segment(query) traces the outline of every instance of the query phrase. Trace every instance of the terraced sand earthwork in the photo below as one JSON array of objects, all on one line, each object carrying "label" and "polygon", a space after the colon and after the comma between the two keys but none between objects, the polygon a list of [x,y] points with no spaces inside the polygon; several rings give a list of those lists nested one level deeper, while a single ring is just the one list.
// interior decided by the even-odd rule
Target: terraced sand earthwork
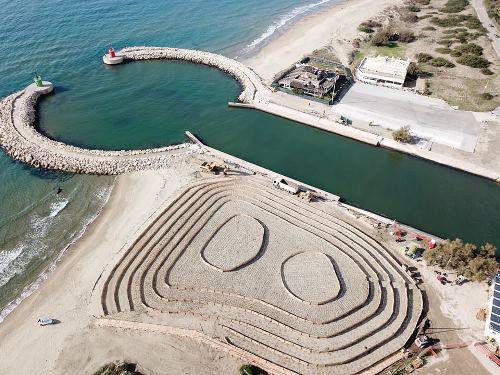
[{"label": "terraced sand earthwork", "polygon": [[239,351],[245,351],[291,371],[308,374],[348,374],[360,372],[402,348],[414,331],[422,311],[422,297],[420,291],[383,246],[341,214],[324,207],[326,203],[307,203],[272,187],[270,181],[257,177],[226,177],[201,180],[187,188],[149,226],[136,240],[110,272],[102,290],[102,307],[107,319],[143,322],[198,331]]}]

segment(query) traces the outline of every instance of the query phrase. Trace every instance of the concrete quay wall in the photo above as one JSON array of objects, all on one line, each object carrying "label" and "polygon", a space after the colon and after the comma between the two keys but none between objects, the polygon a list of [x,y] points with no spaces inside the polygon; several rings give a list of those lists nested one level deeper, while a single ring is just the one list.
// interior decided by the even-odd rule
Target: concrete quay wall
[{"label": "concrete quay wall", "polygon": [[196,147],[185,144],[153,149],[121,151],[92,150],[65,144],[48,138],[37,131],[34,126],[36,115],[36,104],[41,94],[29,86],[24,90],[13,94],[0,101],[0,145],[11,158],[25,162],[35,167],[78,173],[108,175],[113,175],[140,170],[160,168],[169,164],[174,158],[198,151]]},{"label": "concrete quay wall", "polygon": [[268,102],[256,102],[249,104],[230,103],[229,106],[250,109],[255,109],[326,131],[357,140],[370,145],[404,153],[418,158],[423,159],[485,178],[495,181],[500,183],[500,171],[492,170],[470,162],[423,149],[413,145],[403,144],[392,139],[380,136],[348,126],[338,124],[330,120],[316,116],[277,104]]}]

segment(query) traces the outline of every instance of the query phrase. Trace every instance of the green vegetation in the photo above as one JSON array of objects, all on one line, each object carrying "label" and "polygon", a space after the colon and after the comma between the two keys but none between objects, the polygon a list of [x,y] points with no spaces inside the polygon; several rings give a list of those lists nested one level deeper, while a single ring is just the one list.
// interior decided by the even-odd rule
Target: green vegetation
[{"label": "green vegetation", "polygon": [[429,54],[425,53],[418,53],[416,56],[418,64],[419,63],[426,63],[432,60],[433,58],[433,56]]},{"label": "green vegetation", "polygon": [[491,19],[498,23],[500,23],[500,1],[496,0],[484,0],[484,3],[486,7],[488,15]]},{"label": "green vegetation", "polygon": [[476,55],[470,54],[466,54],[459,57],[458,57],[456,61],[460,64],[468,66],[475,68],[487,68],[490,64],[490,62],[484,58]]},{"label": "green vegetation", "polygon": [[443,8],[441,8],[441,12],[446,13],[459,13],[464,10],[469,3],[469,1],[467,0],[448,0],[445,4]]},{"label": "green vegetation", "polygon": [[447,67],[451,68],[456,66],[450,61],[446,59],[441,57],[436,57],[438,58],[433,58],[430,62],[431,65],[435,67]]},{"label": "green vegetation", "polygon": [[142,375],[142,373],[136,370],[138,365],[124,362],[112,362],[102,366],[99,370],[94,373],[94,375],[125,375],[123,374],[130,375]]},{"label": "green vegetation", "polygon": [[412,30],[401,30],[398,35],[398,41],[401,42],[406,43],[410,43],[416,40],[416,37]]},{"label": "green vegetation", "polygon": [[443,18],[435,17],[431,18],[430,22],[435,25],[442,27],[456,27],[461,25],[463,21],[464,21],[469,18],[467,17],[469,16],[461,15],[449,15]]},{"label": "green vegetation", "polygon": [[428,96],[432,95],[431,84],[432,83],[428,80],[426,80],[425,83],[424,90],[423,94]]},{"label": "green vegetation", "polygon": [[438,47],[440,48],[436,48],[435,51],[442,54],[449,54],[452,50],[450,48],[444,47]]},{"label": "green vegetation", "polygon": [[468,44],[464,44],[457,47],[454,50],[461,54],[459,55],[470,54],[479,56],[483,54],[483,48],[477,44],[469,43]]},{"label": "green vegetation", "polygon": [[481,99],[486,100],[492,100],[494,97],[495,96],[490,93],[484,93],[480,94]]},{"label": "green vegetation", "polygon": [[367,33],[373,33],[374,31],[373,29],[365,26],[360,25],[358,28],[359,31]]},{"label": "green vegetation", "polygon": [[413,140],[413,136],[411,135],[409,126],[404,126],[397,130],[392,133],[392,135],[393,139],[399,142],[404,143],[411,143]]},{"label": "green vegetation", "polygon": [[267,375],[268,373],[264,370],[256,366],[248,364],[245,364],[241,366],[239,371],[241,375]]},{"label": "green vegetation", "polygon": [[487,75],[492,75],[494,74],[493,71],[489,70],[491,69],[486,68],[482,68],[481,71],[482,74]]},{"label": "green vegetation", "polygon": [[484,29],[480,21],[477,17],[470,15],[466,21],[465,24],[466,27],[470,29],[475,29],[484,30]]},{"label": "green vegetation", "polygon": [[454,241],[447,240],[437,246],[433,249],[428,249],[424,251],[423,256],[428,265],[435,265],[447,270],[455,270],[457,273],[475,281],[482,281],[489,277],[493,276],[499,268],[495,258],[496,247],[488,243],[479,248],[475,245],[469,243],[465,243],[459,239],[452,240]]},{"label": "green vegetation", "polygon": [[380,30],[372,36],[371,40],[371,44],[375,46],[384,46],[388,45],[391,34],[388,30],[384,29]]},{"label": "green vegetation", "polygon": [[416,12],[414,13],[420,12],[420,8],[414,4],[411,4],[407,6],[407,10],[411,12]]},{"label": "green vegetation", "polygon": [[442,39],[438,41],[437,40],[437,44],[443,45],[447,47],[450,47],[454,42],[454,40],[448,39]]}]

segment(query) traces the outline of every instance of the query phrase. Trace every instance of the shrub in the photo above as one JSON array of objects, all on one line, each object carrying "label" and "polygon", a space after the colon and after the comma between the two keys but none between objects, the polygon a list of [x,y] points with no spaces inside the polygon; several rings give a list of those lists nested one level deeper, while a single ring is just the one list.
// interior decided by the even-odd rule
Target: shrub
[{"label": "shrub", "polygon": [[459,17],[455,16],[448,16],[444,18],[434,17],[432,17],[430,21],[432,23],[435,25],[442,27],[452,27],[461,25],[462,21]]},{"label": "shrub", "polygon": [[465,54],[482,55],[483,51],[482,47],[476,44],[470,43],[466,44],[464,44],[455,48],[456,51],[460,52],[460,54]]},{"label": "shrub", "polygon": [[406,43],[410,43],[416,40],[416,37],[412,30],[403,30],[399,32],[399,36],[398,40],[401,42]]},{"label": "shrub", "polygon": [[433,56],[429,54],[425,53],[418,53],[416,56],[418,63],[426,63],[433,59]]},{"label": "shrub", "polygon": [[446,39],[442,39],[438,41],[437,40],[437,44],[443,45],[447,47],[450,47],[454,42],[454,40]]},{"label": "shrub", "polygon": [[438,47],[440,48],[436,48],[435,51],[442,54],[449,54],[452,50],[450,48],[444,47]]},{"label": "shrub", "polygon": [[241,375],[267,375],[268,373],[264,370],[256,366],[248,364],[245,364],[241,366],[239,371]]},{"label": "shrub", "polygon": [[489,70],[491,69],[486,68],[482,68],[481,71],[482,74],[487,75],[492,75],[494,74],[493,71]]},{"label": "shrub", "polygon": [[453,63],[446,59],[441,57],[439,57],[432,59],[430,62],[431,65],[437,67],[447,67],[451,68],[456,66]]},{"label": "shrub", "polygon": [[480,93],[480,98],[484,100],[491,100],[495,97],[490,93],[482,93],[481,95]]},{"label": "shrub", "polygon": [[369,27],[363,26],[360,25],[358,28],[359,31],[367,33],[373,33],[374,31],[373,29]]},{"label": "shrub", "polygon": [[443,8],[441,8],[441,12],[446,13],[458,13],[464,10],[467,5],[469,4],[469,0],[448,0],[445,4]]},{"label": "shrub", "polygon": [[392,133],[393,139],[399,142],[404,143],[411,143],[413,140],[413,136],[411,135],[409,126],[404,126],[397,130]]},{"label": "shrub", "polygon": [[425,31],[431,31],[436,30],[436,28],[432,26],[425,26],[427,27],[423,27],[422,30]]},{"label": "shrub", "polygon": [[483,27],[480,21],[477,17],[470,15],[472,16],[469,16],[465,23],[465,26],[470,29],[483,29]]},{"label": "shrub", "polygon": [[362,26],[372,28],[377,28],[382,26],[381,23],[371,19],[366,21],[365,21],[360,24],[360,26]]},{"label": "shrub", "polygon": [[457,62],[460,64],[468,66],[475,68],[486,68],[490,65],[489,61],[479,56],[471,54],[467,54],[461,56],[457,58]]},{"label": "shrub", "polygon": [[379,30],[379,31],[375,33],[372,37],[371,42],[372,45],[377,46],[383,46],[388,44],[391,33],[387,30]]},{"label": "shrub", "polygon": [[417,23],[419,20],[419,18],[415,13],[411,12],[408,11],[401,15],[401,17],[400,17],[403,22],[410,23]]},{"label": "shrub", "polygon": [[426,262],[430,265],[436,265],[442,268],[457,271],[457,273],[476,281],[481,281],[494,275],[498,269],[498,265],[495,259],[496,247],[488,243],[478,248],[474,244],[466,243],[459,239],[452,240],[454,241],[447,240],[437,246],[433,249],[428,249],[424,251],[423,256]]}]

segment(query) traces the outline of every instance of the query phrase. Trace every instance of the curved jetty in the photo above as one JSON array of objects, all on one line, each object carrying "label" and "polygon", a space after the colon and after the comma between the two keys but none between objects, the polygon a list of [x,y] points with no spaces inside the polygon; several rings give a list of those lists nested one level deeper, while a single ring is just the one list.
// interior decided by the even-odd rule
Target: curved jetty
[{"label": "curved jetty", "polygon": [[[80,173],[113,175],[138,170],[159,168],[166,165],[173,157],[200,150],[196,146],[185,144],[160,148],[128,151],[114,151],[92,150],[69,145],[48,138],[38,132],[34,126],[36,115],[36,103],[40,96],[51,91],[36,89],[34,85],[30,85],[25,89],[9,96],[0,101],[0,144],[11,157],[37,167]],[[268,89],[261,83],[260,78],[250,69],[239,62],[223,56],[208,52],[184,49],[161,47],[132,47],[123,49],[117,53],[126,60],[149,60],[153,59],[182,60],[205,65],[215,67],[234,77],[241,85],[243,89],[239,97],[240,101],[249,103],[256,100],[258,90],[263,93]]]},{"label": "curved jetty", "polygon": [[29,85],[25,90],[13,94],[0,101],[0,143],[7,153],[15,159],[28,163],[35,167],[78,173],[113,175],[137,170],[158,168],[167,165],[175,156],[184,155],[188,152],[195,152],[196,147],[186,144],[153,149],[126,151],[115,151],[93,150],[68,145],[48,138],[38,132],[34,126],[36,114],[36,103],[42,93]]},{"label": "curved jetty", "polygon": [[178,60],[188,61],[193,63],[207,65],[218,69],[233,77],[239,82],[243,89],[238,99],[244,103],[250,103],[261,100],[261,95],[270,90],[262,83],[259,76],[253,70],[239,62],[230,58],[217,54],[209,52],[195,50],[163,47],[128,47],[117,52],[120,56],[124,56],[125,60],[150,60],[155,59]]}]

